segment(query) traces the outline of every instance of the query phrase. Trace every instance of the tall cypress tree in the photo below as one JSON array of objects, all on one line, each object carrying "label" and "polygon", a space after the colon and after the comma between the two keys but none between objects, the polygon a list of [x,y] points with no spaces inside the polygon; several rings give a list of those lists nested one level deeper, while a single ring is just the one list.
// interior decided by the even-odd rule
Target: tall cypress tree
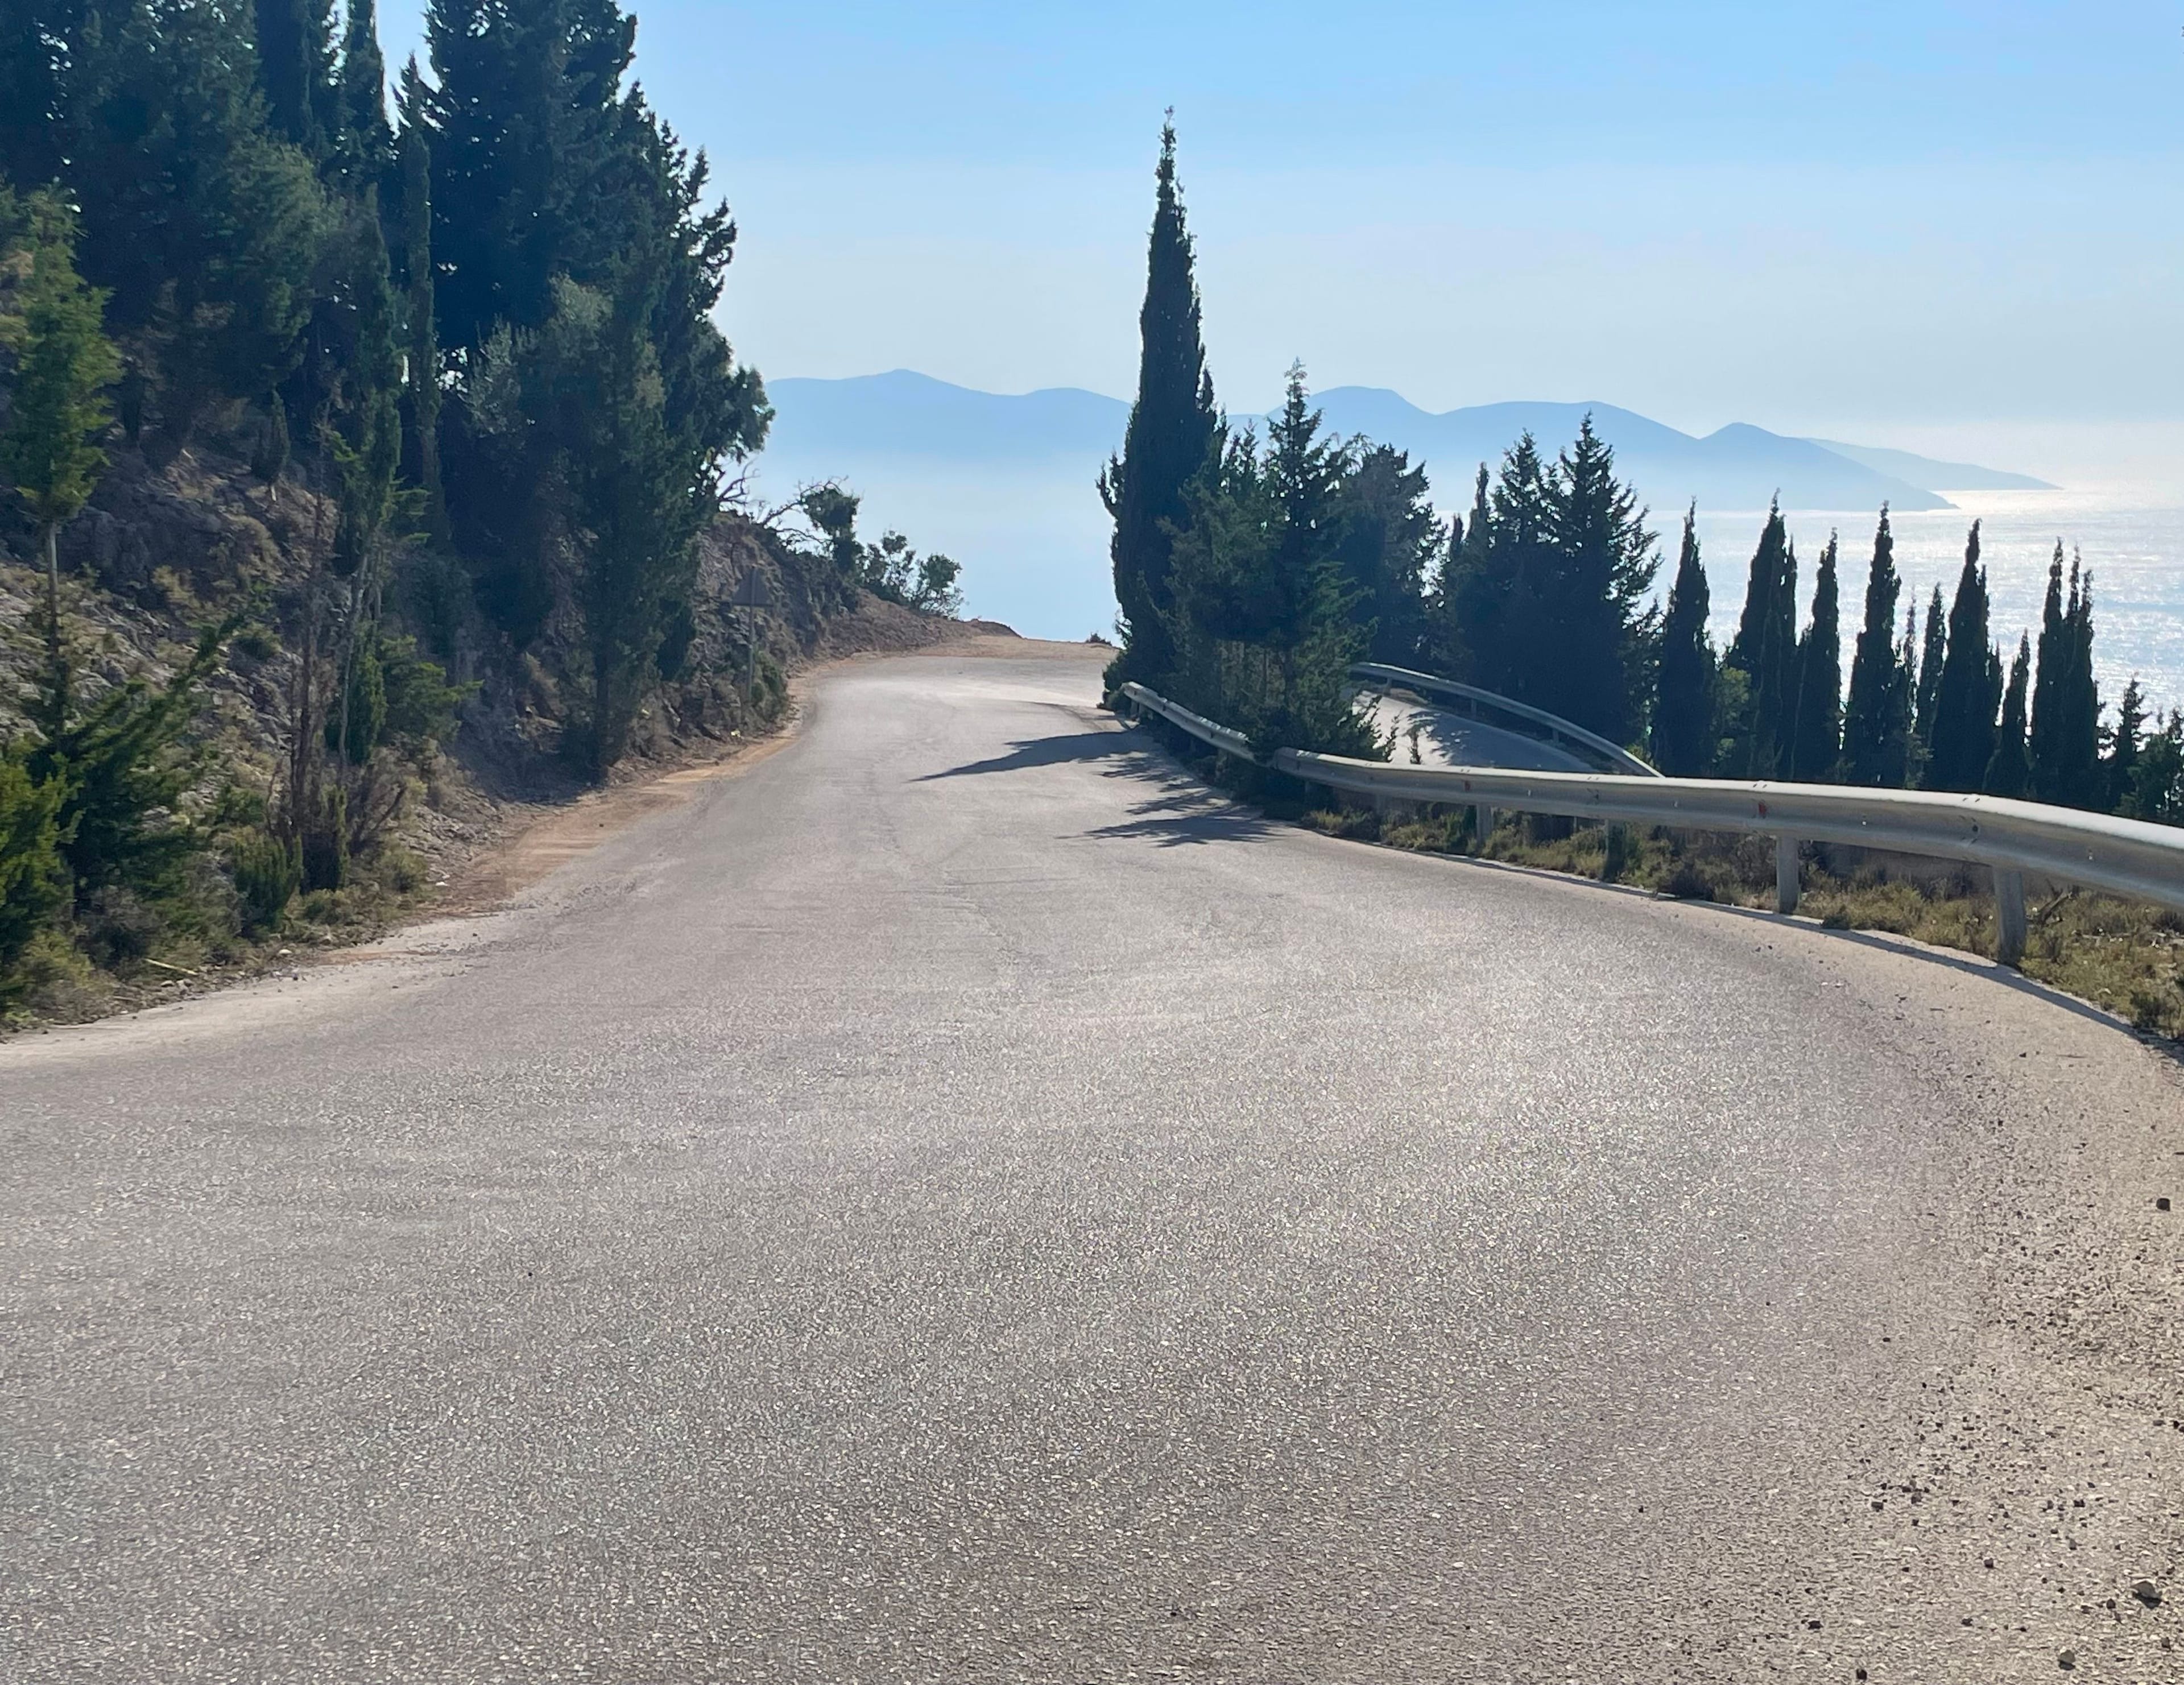
[{"label": "tall cypress tree", "polygon": [[1824,781],[1835,777],[1841,751],[1841,698],[1837,540],[1832,532],[1819,561],[1811,623],[1798,648],[1798,685],[1796,718],[1786,774],[1799,781]]},{"label": "tall cypress tree", "polygon": [[2032,794],[2042,802],[2062,802],[2068,781],[2064,694],[2069,686],[2071,661],[2064,612],[2063,543],[2059,537],[2052,552],[2036,653],[2036,666],[2032,688],[2029,751]]},{"label": "tall cypress tree", "polygon": [[1904,745],[1892,737],[1892,725],[1897,711],[1897,694],[1909,682],[1897,659],[1893,638],[1901,584],[1893,560],[1893,543],[1887,507],[1882,506],[1865,592],[1864,615],[1855,648],[1843,725],[1843,755],[1846,778],[1852,783],[1870,787],[1901,786],[1904,780]]},{"label": "tall cypress tree", "polygon": [[424,493],[426,529],[437,542],[446,543],[449,535],[439,458],[438,425],[441,406],[441,361],[437,332],[432,248],[431,142],[421,120],[425,103],[423,80],[414,54],[404,65],[398,98],[403,125],[398,148],[400,165],[401,269],[404,285],[404,347],[406,380],[404,397],[404,471]]},{"label": "tall cypress tree", "polygon": [[2127,681],[2120,698],[2111,748],[2103,765],[2105,804],[2109,811],[2118,811],[2132,790],[2142,748],[2148,715],[2140,683],[2136,676]]},{"label": "tall cypress tree", "polygon": [[255,49],[267,114],[273,131],[319,162],[332,152],[341,127],[339,84],[335,74],[330,0],[254,0]]},{"label": "tall cypress tree", "polygon": [[393,138],[386,108],[384,61],[376,34],[375,0],[348,0],[338,81],[340,129],[335,158],[352,194],[360,194],[365,186],[386,182],[394,160]]},{"label": "tall cypress tree", "polygon": [[1985,570],[1980,564],[1980,523],[1975,520],[1968,536],[1965,557],[1949,616],[1947,648],[1936,692],[1925,787],[1937,790],[1977,791],[1992,753],[1998,688],[1996,658],[1989,642],[1989,603]]},{"label": "tall cypress tree", "polygon": [[1741,776],[1759,780],[1780,776],[1790,745],[1797,698],[1796,559],[1777,501],[1772,504],[1749,568],[1746,598],[1728,661],[1745,676],[1748,698],[1739,731],[1736,771]]},{"label": "tall cypress tree", "polygon": [[2074,807],[2097,808],[2103,805],[2099,760],[2100,704],[2093,665],[2092,579],[2074,553],[2066,615],[2067,680],[2064,692],[2064,781],[2057,798]]},{"label": "tall cypress tree", "polygon": [[1717,747],[1717,658],[1707,626],[1710,617],[1710,591],[1702,564],[1694,503],[1685,515],[1677,569],[1663,627],[1657,699],[1652,719],[1652,745],[1656,764],[1671,776],[1703,776],[1711,771]]},{"label": "tall cypress tree", "polygon": [[1981,786],[1987,794],[2020,799],[2029,792],[2030,769],[2027,755],[2027,695],[2031,655],[2029,637],[2021,634],[2020,648],[2009,669],[1994,747]]},{"label": "tall cypress tree", "polygon": [[1442,595],[1440,638],[1446,672],[1451,676],[1484,686],[1482,651],[1499,637],[1498,598],[1491,587],[1490,564],[1492,535],[1492,510],[1488,467],[1482,461],[1476,470],[1474,503],[1469,515],[1461,522],[1461,537],[1452,537],[1448,587]]},{"label": "tall cypress tree", "polygon": [[1930,756],[1941,683],[1945,670],[1948,644],[1947,620],[1941,586],[1935,586],[1926,609],[1916,672],[1914,720],[1917,754],[1922,759]]},{"label": "tall cypress tree", "polygon": [[1124,642],[1108,675],[1111,687],[1131,679],[1157,685],[1177,659],[1168,626],[1172,531],[1185,517],[1185,488],[1205,465],[1213,450],[1218,419],[1205,356],[1193,252],[1176,171],[1176,135],[1171,117],[1162,128],[1156,181],[1156,213],[1149,240],[1147,288],[1140,314],[1141,357],[1138,388],[1121,454],[1108,463],[1099,481],[1100,496],[1116,525],[1111,547],[1116,596],[1122,612]]}]

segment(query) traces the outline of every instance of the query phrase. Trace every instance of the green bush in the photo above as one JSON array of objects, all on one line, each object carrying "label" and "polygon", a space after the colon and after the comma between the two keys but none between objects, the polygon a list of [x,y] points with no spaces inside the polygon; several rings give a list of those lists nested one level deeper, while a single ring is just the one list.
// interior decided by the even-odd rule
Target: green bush
[{"label": "green bush", "polygon": [[21,752],[11,748],[0,754],[0,1004],[7,1004],[26,987],[16,974],[17,964],[36,934],[67,902],[70,881],[60,851],[59,815],[65,792],[59,780],[33,781]]},{"label": "green bush", "polygon": [[288,905],[302,884],[301,846],[293,839],[280,839],[255,830],[246,833],[231,847],[230,865],[245,932],[254,934],[277,931],[284,922]]}]

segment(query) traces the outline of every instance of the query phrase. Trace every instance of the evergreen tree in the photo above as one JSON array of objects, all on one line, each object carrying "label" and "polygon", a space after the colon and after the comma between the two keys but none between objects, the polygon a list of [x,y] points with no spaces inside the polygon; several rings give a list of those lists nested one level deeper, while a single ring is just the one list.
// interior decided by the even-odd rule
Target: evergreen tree
[{"label": "evergreen tree", "polygon": [[439,459],[438,429],[441,404],[441,360],[437,327],[431,237],[432,225],[430,142],[418,117],[425,102],[422,79],[414,55],[404,67],[401,98],[403,125],[400,144],[401,272],[404,286],[404,348],[406,374],[404,391],[404,472],[422,493],[426,528],[436,542],[446,543],[449,532]]},{"label": "evergreen tree", "polygon": [[1485,686],[1489,682],[1482,675],[1491,659],[1483,653],[1498,643],[1502,598],[1491,574],[1492,513],[1488,467],[1482,462],[1476,470],[1474,502],[1469,516],[1459,522],[1460,534],[1452,529],[1446,582],[1440,594],[1439,642],[1446,674]]},{"label": "evergreen tree", "polygon": [[385,185],[395,162],[394,141],[386,108],[385,64],[376,34],[375,0],[347,0],[339,80],[339,139],[334,153],[336,163],[351,195],[360,197],[366,188]]},{"label": "evergreen tree", "polygon": [[332,153],[340,126],[340,88],[335,75],[330,0],[254,0],[255,54],[268,119],[275,132],[317,161]]},{"label": "evergreen tree", "polygon": [[1694,503],[1686,514],[1676,574],[1670,591],[1662,635],[1658,695],[1652,718],[1652,744],[1656,765],[1671,776],[1704,776],[1711,771],[1718,737],[1717,660],[1708,631],[1711,595],[1701,559]]},{"label": "evergreen tree", "polygon": [[1811,623],[1798,648],[1798,688],[1788,776],[1801,782],[1826,781],[1835,777],[1841,753],[1841,695],[1837,542],[1832,532],[1819,561]]},{"label": "evergreen tree", "polygon": [[0,178],[28,190],[47,186],[61,176],[64,165],[65,86],[70,75],[72,45],[82,27],[87,0],[11,0],[0,12]]},{"label": "evergreen tree", "polygon": [[1121,453],[1102,470],[1100,493],[1115,526],[1111,548],[1116,596],[1122,612],[1123,645],[1107,676],[1111,687],[1132,679],[1158,685],[1173,669],[1177,657],[1167,631],[1173,533],[1185,516],[1185,489],[1215,453],[1217,416],[1204,353],[1193,251],[1176,172],[1176,136],[1172,120],[1163,125],[1157,171],[1156,213],[1149,240],[1147,288],[1140,314],[1141,356],[1138,389]]},{"label": "evergreen tree", "polygon": [[1980,564],[1980,524],[1975,520],[1968,537],[1966,553],[1949,617],[1945,653],[1935,696],[1925,788],[1971,792],[1980,788],[1993,749],[1998,692],[1997,660],[1989,642],[1989,603],[1985,571]]},{"label": "evergreen tree", "polygon": [[162,430],[170,448],[187,442],[202,414],[224,400],[258,398],[282,381],[297,363],[328,220],[309,158],[266,131],[239,0],[108,0],[74,41],[62,136],[65,186],[81,212],[81,263],[86,279],[110,291],[109,327],[143,341],[153,361]]},{"label": "evergreen tree", "polygon": [[1926,609],[1923,637],[1916,668],[1914,729],[1916,740],[1914,757],[1922,763],[1930,757],[1942,680],[1945,670],[1948,645],[1947,624],[1942,589],[1938,584],[1934,588]]},{"label": "evergreen tree", "polygon": [[2061,698],[2064,710],[2062,781],[2055,799],[2074,807],[2097,809],[2105,806],[2100,765],[2101,708],[2093,665],[2092,580],[2090,572],[2083,572],[2074,553],[2065,616],[2067,664]]},{"label": "evergreen tree", "polygon": [[2064,696],[2070,683],[2070,651],[2065,619],[2064,587],[2064,546],[2059,537],[2052,553],[2036,651],[2036,665],[2032,690],[2029,753],[2031,770],[2031,794],[2042,802],[2059,802],[2068,781]]},{"label": "evergreen tree", "polygon": [[1442,548],[1440,524],[1429,501],[1427,475],[1399,449],[1360,442],[1352,467],[1342,481],[1340,566],[1368,626],[1368,654],[1375,660],[1413,667],[1426,658],[1425,575],[1431,560]]},{"label": "evergreen tree", "polygon": [[1424,605],[1424,621],[1418,660],[1428,669],[1452,673],[1457,670],[1462,659],[1460,645],[1453,639],[1453,607],[1466,534],[1465,518],[1460,514],[1451,516],[1445,538],[1436,548],[1435,571]]},{"label": "evergreen tree", "polygon": [[45,614],[46,669],[37,723],[50,740],[64,729],[72,676],[60,622],[58,534],[86,503],[106,463],[101,437],[112,420],[104,392],[120,375],[120,359],[101,327],[104,294],[82,281],[73,264],[74,229],[63,207],[48,195],[39,195],[31,207],[31,269],[20,315],[0,324],[18,357],[5,431],[0,432],[0,468],[32,515],[47,574]]},{"label": "evergreen tree", "polygon": [[1271,425],[1263,453],[1250,430],[1219,437],[1220,454],[1195,477],[1187,496],[1188,518],[1174,542],[1174,606],[1168,617],[1171,637],[1183,657],[1177,687],[1191,704],[1233,723],[1265,748],[1291,747],[1354,755],[1386,753],[1346,697],[1347,669],[1362,653],[1362,638],[1340,559],[1344,532],[1343,481],[1352,465],[1349,450],[1321,437],[1321,414],[1310,407],[1301,366],[1290,370],[1284,409]]},{"label": "evergreen tree", "polygon": [[1738,724],[1735,770],[1746,778],[1765,779],[1781,776],[1791,743],[1797,689],[1796,612],[1797,562],[1777,502],[1772,504],[1748,570],[1747,594],[1727,663],[1744,676],[1748,703]]},{"label": "evergreen tree", "polygon": [[1643,606],[1658,566],[1654,539],[1635,492],[1615,478],[1613,450],[1597,435],[1588,413],[1573,446],[1561,454],[1549,481],[1548,568],[1535,577],[1530,604],[1537,620],[1523,642],[1532,652],[1525,698],[1615,742],[1631,737],[1642,725],[1642,699],[1648,692],[1658,632],[1658,620]]},{"label": "evergreen tree", "polygon": [[1898,692],[1907,691],[1911,681],[1900,662],[1892,640],[1901,582],[1893,561],[1893,542],[1886,505],[1882,506],[1865,592],[1864,615],[1856,644],[1843,723],[1843,755],[1846,778],[1852,783],[1870,787],[1899,787],[1905,781],[1908,745],[1894,736],[1892,727],[1898,713]]},{"label": "evergreen tree", "polygon": [[1460,631],[1472,659],[1473,682],[1490,690],[1531,702],[1542,667],[1556,657],[1549,626],[1555,601],[1550,579],[1555,564],[1553,542],[1556,492],[1551,470],[1529,431],[1505,453],[1483,519],[1474,516],[1467,535],[1468,556],[1460,583],[1457,620]]},{"label": "evergreen tree", "polygon": [[2119,811],[2132,788],[2148,716],[2141,687],[2136,675],[2127,681],[2118,707],[2118,715],[2109,755],[2104,765],[2106,804],[2110,811]]},{"label": "evergreen tree", "polygon": [[1983,778],[1982,787],[1988,794],[2020,799],[2030,793],[2030,765],[2027,754],[2028,686],[2032,657],[2029,636],[2020,635],[2020,647],[2010,667],[1994,748]]}]

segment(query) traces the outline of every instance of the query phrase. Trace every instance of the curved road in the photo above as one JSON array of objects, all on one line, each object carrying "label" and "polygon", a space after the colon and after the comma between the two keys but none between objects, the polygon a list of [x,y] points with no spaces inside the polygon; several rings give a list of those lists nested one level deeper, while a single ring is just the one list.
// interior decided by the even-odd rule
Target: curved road
[{"label": "curved road", "polygon": [[119,1023],[0,1047],[0,1677],[8,1681],[1968,1680],[2131,1679],[2183,1678],[2184,1240],[2155,1200],[2184,1192],[2184,1086],[2176,1065],[2098,1016],[1969,962],[1793,924],[1273,827],[1209,796],[1094,709],[1098,667],[1080,651],[1018,648],[850,665],[823,681],[797,742],[604,844],[502,915],[419,928],[348,963]]}]

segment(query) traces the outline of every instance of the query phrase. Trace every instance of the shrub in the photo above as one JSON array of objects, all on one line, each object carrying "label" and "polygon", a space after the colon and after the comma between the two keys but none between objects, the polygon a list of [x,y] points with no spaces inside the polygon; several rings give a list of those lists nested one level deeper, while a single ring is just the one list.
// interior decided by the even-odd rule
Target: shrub
[{"label": "shrub", "polygon": [[231,848],[230,866],[238,901],[241,921],[247,934],[277,931],[284,923],[288,905],[302,882],[302,850],[295,839],[280,839],[257,830],[244,833]]}]

